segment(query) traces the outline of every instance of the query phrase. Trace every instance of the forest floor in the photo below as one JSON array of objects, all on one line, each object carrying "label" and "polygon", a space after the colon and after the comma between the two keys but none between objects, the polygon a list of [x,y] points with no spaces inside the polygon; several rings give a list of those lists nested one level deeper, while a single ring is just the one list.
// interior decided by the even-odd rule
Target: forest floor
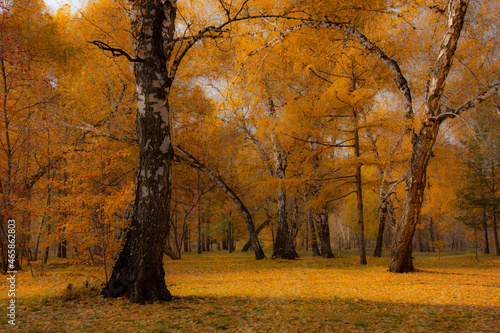
[{"label": "forest floor", "polygon": [[294,332],[498,332],[500,328],[500,257],[493,255],[480,255],[478,261],[472,254],[415,254],[415,265],[421,272],[406,274],[387,273],[388,258],[368,258],[368,266],[359,266],[358,257],[351,253],[341,253],[334,259],[312,258],[309,252],[296,261],[270,260],[255,261],[250,253],[215,253],[185,254],[181,261],[165,260],[167,286],[176,299],[168,303],[139,305],[130,303],[125,299],[105,299],[97,295],[97,288],[104,279],[103,268],[74,265],[63,259],[53,259],[45,268],[45,275],[40,277],[40,267],[36,264],[16,275],[16,305],[17,325],[13,327],[7,323],[6,308],[8,301],[7,283],[0,283],[0,300],[1,304],[0,331],[39,332]]}]

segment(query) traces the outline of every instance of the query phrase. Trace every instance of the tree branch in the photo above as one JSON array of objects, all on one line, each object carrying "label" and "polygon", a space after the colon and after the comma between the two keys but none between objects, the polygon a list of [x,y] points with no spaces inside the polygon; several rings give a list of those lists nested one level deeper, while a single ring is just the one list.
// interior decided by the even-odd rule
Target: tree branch
[{"label": "tree branch", "polygon": [[99,131],[96,126],[80,121],[83,125],[83,126],[69,124],[62,121],[61,120],[61,124],[69,128],[72,128],[80,130],[86,133],[93,133],[98,136],[107,137],[112,139],[116,141],[138,143],[137,139],[130,138],[124,137],[122,138],[110,133],[102,131]]},{"label": "tree branch", "polygon": [[354,191],[352,191],[342,196],[338,197],[334,199],[328,200],[327,203],[334,202],[332,201],[337,201],[346,197],[354,193],[358,193],[357,192],[355,189]]},{"label": "tree branch", "polygon": [[63,159],[62,155],[57,157],[53,158],[52,158],[44,165],[40,167],[38,171],[28,179],[25,185],[25,190],[29,192],[33,187],[39,179],[45,175],[47,171],[53,168],[56,168]]},{"label": "tree branch", "polygon": [[101,41],[93,40],[95,41],[88,41],[88,43],[93,44],[100,48],[103,51],[111,52],[111,55],[114,57],[124,56],[131,62],[138,62],[145,63],[147,62],[143,59],[139,58],[134,58],[122,49],[112,47],[106,43],[105,43]]},{"label": "tree branch", "polygon": [[[354,145],[346,145],[345,143],[349,141],[351,141],[354,139],[350,139],[346,140],[337,144],[331,144],[317,141],[313,142],[319,145],[331,148],[347,148],[354,147]],[[312,142],[309,140],[302,139],[291,135],[285,134],[286,135],[294,139],[295,140],[310,144]]]},{"label": "tree branch", "polygon": [[[490,88],[471,100],[455,110],[450,109],[446,107],[444,112],[433,119],[437,119],[441,123],[449,118],[454,118],[458,116],[462,113],[476,106],[495,94],[500,90],[500,83],[497,83]],[[498,111],[500,115],[500,109],[497,108],[497,113]]]}]

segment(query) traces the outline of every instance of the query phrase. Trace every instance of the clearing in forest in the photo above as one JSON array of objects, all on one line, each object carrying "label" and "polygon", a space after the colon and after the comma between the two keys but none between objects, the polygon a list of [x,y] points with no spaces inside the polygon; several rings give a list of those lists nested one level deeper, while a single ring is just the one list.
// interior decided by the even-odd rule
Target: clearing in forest
[{"label": "clearing in forest", "polygon": [[[97,288],[104,280],[101,267],[74,266],[60,259],[53,259],[46,268],[44,276],[39,277],[39,266],[32,265],[34,278],[29,268],[17,274],[17,306],[18,325],[12,329],[19,332],[288,332],[313,332],[358,331],[381,332],[403,331],[411,332],[498,332],[500,325],[500,258],[490,255],[481,255],[477,261],[472,254],[423,255],[415,253],[415,265],[422,271],[409,274],[387,273],[388,258],[369,258],[368,266],[359,266],[357,255],[342,253],[335,259],[312,258],[307,253],[297,260],[254,260],[251,253],[228,254],[217,252],[202,255],[188,254],[180,261],[165,260],[167,286],[176,299],[169,303],[140,305],[132,304],[126,299],[104,299],[97,295]],[[2,304],[7,304],[6,284],[2,283],[0,290]],[[6,315],[1,315],[1,331],[8,327]]]}]

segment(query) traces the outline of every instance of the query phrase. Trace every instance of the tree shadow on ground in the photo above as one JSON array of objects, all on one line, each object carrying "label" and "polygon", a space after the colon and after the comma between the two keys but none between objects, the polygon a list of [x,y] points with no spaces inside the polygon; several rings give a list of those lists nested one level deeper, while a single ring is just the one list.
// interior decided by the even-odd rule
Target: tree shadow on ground
[{"label": "tree shadow on ground", "polygon": [[148,304],[141,306],[133,304],[122,298],[113,300],[91,297],[73,301],[54,301],[24,306],[19,309],[21,319],[16,331],[23,332],[190,332],[335,332],[341,331],[355,332],[496,332],[500,324],[500,307],[471,306],[467,305],[443,305],[379,302],[360,299],[335,297],[331,299],[313,298],[290,298],[268,297],[257,298],[243,297],[218,297],[191,296],[177,298],[171,302],[159,304]]}]

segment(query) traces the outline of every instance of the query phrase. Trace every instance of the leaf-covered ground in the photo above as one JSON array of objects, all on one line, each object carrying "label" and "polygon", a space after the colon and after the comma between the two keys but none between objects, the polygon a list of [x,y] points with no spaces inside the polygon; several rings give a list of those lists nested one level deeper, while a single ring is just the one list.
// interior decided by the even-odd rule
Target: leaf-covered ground
[{"label": "leaf-covered ground", "polygon": [[[191,254],[179,261],[165,260],[167,285],[176,299],[170,303],[141,305],[131,304],[126,299],[108,300],[95,295],[94,286],[98,286],[104,275],[99,267],[70,266],[59,260],[52,263],[43,277],[39,277],[39,267],[33,266],[34,278],[29,269],[17,274],[18,325],[13,330],[21,332],[268,332],[393,332],[500,332],[500,258],[493,256],[481,256],[477,262],[472,255],[418,256],[414,263],[422,272],[407,274],[392,274],[387,272],[388,258],[369,258],[368,266],[359,266],[357,256],[344,254],[334,259],[311,258],[307,253],[301,259],[293,261],[270,260],[254,261],[251,254],[235,254],[212,253],[200,255]],[[3,282],[0,292],[2,305],[8,304],[7,291]],[[6,316],[2,314],[0,330],[9,329]]]}]

